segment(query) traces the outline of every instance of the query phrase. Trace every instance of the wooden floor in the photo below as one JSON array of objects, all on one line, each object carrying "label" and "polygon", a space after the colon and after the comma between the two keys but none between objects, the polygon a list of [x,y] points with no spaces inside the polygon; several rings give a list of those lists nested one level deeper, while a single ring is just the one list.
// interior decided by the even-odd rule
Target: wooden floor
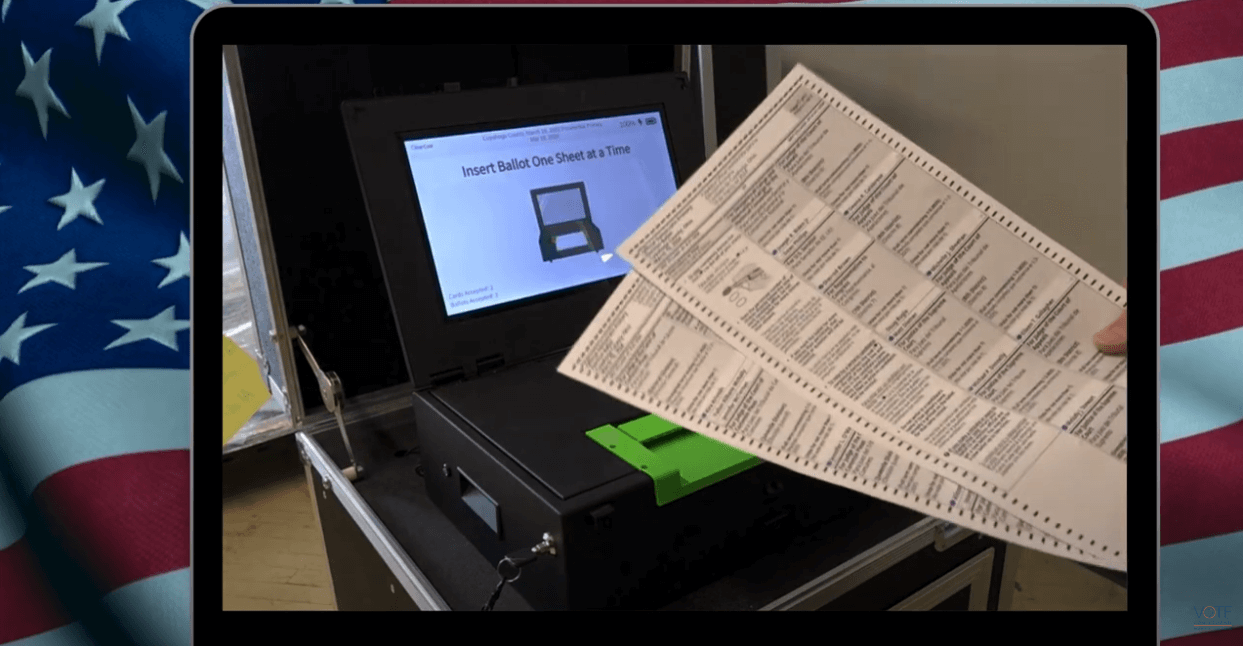
[{"label": "wooden floor", "polygon": [[291,446],[274,442],[269,450],[244,456],[225,464],[223,516],[223,610],[336,610],[322,541],[303,473]]},{"label": "wooden floor", "polygon": [[[265,444],[264,450],[242,455],[224,464],[223,610],[336,610],[323,547],[301,465],[290,441]],[[1014,610],[1125,610],[1128,604],[1126,590],[1063,559],[1023,550],[1020,556],[1012,605]]]}]

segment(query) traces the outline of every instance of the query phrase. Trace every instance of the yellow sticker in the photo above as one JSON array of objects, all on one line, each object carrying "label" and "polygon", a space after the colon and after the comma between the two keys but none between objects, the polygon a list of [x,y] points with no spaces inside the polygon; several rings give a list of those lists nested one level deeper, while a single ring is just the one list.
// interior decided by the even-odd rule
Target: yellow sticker
[{"label": "yellow sticker", "polygon": [[230,440],[266,402],[271,396],[264,382],[257,362],[228,337],[223,336],[223,443],[227,444]]}]

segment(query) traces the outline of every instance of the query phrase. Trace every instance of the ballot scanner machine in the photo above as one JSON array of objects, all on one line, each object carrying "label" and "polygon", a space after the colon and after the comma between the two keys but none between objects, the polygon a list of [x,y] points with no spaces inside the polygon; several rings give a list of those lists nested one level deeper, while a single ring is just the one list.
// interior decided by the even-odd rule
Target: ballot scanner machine
[{"label": "ballot scanner machine", "polygon": [[[665,422],[555,373],[558,362],[629,268],[612,251],[704,161],[704,121],[691,96],[702,96],[701,80],[674,73],[580,82],[346,102],[340,109],[364,197],[376,246],[412,383],[345,399],[330,364],[316,365],[300,335],[290,334],[306,354],[331,418],[296,435],[327,553],[336,605],[343,610],[422,609],[475,610],[486,604],[503,575],[512,580],[494,601],[497,610],[601,608],[722,609],[992,609],[1008,602],[1006,545],[903,508],[795,474]],[[247,103],[240,82],[226,89],[226,102]],[[297,226],[273,213],[272,232]],[[247,147],[251,124],[240,123],[238,140]]]},{"label": "ballot scanner machine", "polygon": [[468,92],[349,101],[341,107],[414,387],[413,404],[427,490],[436,506],[534,609],[656,608],[677,598],[686,586],[737,568],[792,538],[797,530],[838,516],[855,498],[840,488],[797,474],[660,419],[558,374],[557,365],[629,268],[614,250],[663,204],[703,161],[692,84],[677,73]]},{"label": "ballot scanner machine", "polygon": [[541,609],[635,608],[669,600],[695,574],[735,564],[751,539],[792,524],[776,522],[796,510],[808,516],[837,515],[842,489],[782,469],[712,439],[687,431],[558,374],[556,366],[630,267],[613,250],[661,206],[704,160],[691,83],[680,73],[347,102],[342,109],[414,385],[414,408],[429,495],[438,507],[533,607]]}]

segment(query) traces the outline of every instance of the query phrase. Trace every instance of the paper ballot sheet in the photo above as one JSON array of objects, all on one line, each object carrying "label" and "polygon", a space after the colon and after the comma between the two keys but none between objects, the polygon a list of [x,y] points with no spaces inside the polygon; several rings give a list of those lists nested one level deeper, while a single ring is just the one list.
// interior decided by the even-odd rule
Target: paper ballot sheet
[{"label": "paper ballot sheet", "polygon": [[799,65],[672,199],[618,250],[635,268],[563,362],[561,372],[641,408],[795,470],[1037,549],[1124,571],[1126,560],[1126,359],[1098,354],[1090,337],[1123,312],[1125,291]]}]

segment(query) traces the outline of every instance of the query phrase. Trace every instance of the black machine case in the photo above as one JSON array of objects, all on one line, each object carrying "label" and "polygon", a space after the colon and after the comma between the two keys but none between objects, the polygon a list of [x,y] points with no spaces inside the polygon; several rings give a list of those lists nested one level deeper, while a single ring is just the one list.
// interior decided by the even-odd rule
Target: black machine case
[{"label": "black machine case", "polygon": [[642,417],[646,414],[555,372],[560,354],[480,379],[465,381],[415,395],[415,408],[429,496],[491,563],[538,544],[546,533],[552,536],[557,554],[540,558],[524,567],[513,585],[535,609],[653,609],[767,552],[779,552],[795,527],[841,514],[839,489],[766,463],[663,506],[657,506],[653,480],[586,437],[585,431]]}]

